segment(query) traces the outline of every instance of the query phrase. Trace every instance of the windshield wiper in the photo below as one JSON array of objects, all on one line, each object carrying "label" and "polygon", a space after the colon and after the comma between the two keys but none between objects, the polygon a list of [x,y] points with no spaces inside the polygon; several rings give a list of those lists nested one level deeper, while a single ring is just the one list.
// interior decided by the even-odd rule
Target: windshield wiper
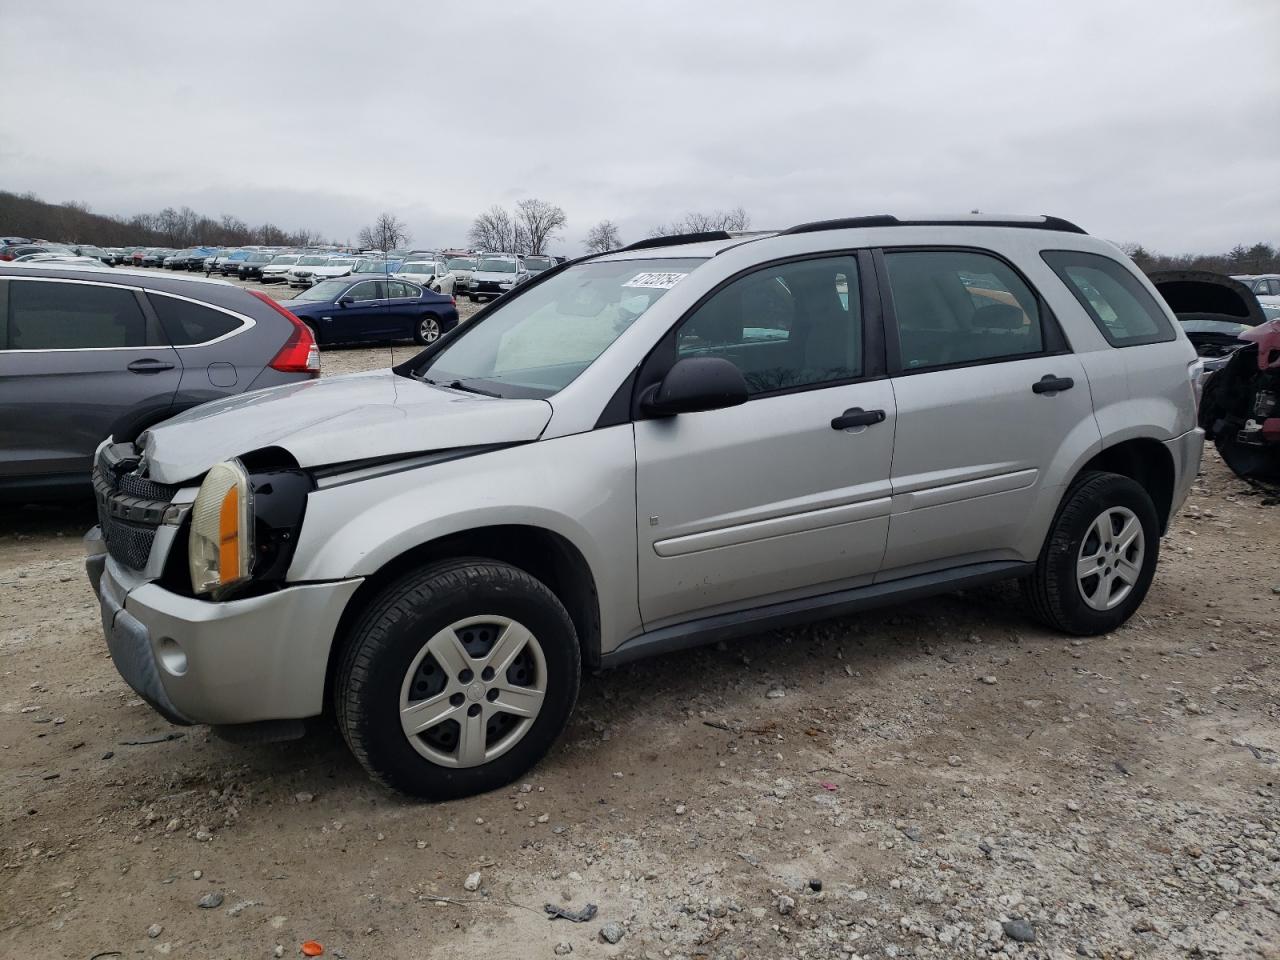
[{"label": "windshield wiper", "polygon": [[502,398],[501,394],[476,387],[465,383],[461,380],[455,380],[447,384],[448,388],[469,392],[494,398]]}]

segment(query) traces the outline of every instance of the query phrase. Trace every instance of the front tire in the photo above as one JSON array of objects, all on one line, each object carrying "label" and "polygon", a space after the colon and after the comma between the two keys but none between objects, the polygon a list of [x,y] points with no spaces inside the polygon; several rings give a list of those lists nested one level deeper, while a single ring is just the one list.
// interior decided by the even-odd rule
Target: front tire
[{"label": "front tire", "polygon": [[350,634],[333,693],[338,720],[349,747],[370,776],[393,789],[426,800],[448,800],[496,789],[521,776],[546,754],[567,723],[577,697],[582,667],[576,630],[562,604],[546,586],[523,570],[491,560],[465,559],[424,567],[391,584],[371,603]]},{"label": "front tire", "polygon": [[1141,604],[1152,582],[1158,558],[1160,526],[1156,509],[1146,490],[1132,479],[1113,473],[1091,472],[1082,476],[1068,491],[1039,556],[1033,573],[1022,585],[1033,615],[1047,626],[1072,635],[1097,635],[1115,630],[1130,618]]}]

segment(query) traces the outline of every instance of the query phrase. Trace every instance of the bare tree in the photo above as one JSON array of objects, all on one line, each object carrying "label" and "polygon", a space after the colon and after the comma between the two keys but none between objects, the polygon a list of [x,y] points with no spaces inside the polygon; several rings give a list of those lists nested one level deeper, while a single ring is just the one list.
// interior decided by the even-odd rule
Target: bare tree
[{"label": "bare tree", "polygon": [[488,252],[516,252],[517,240],[516,226],[509,212],[500,205],[496,204],[477,216],[468,232],[468,241],[472,246]]},{"label": "bare tree", "polygon": [[591,254],[603,253],[620,248],[622,243],[617,225],[609,220],[603,220],[591,227],[588,232],[584,244],[586,251]]},{"label": "bare tree", "polygon": [[406,225],[394,215],[383,211],[372,225],[364,228],[360,231],[358,239],[363,247],[386,251],[390,250],[409,242],[413,237]]},{"label": "bare tree", "polygon": [[739,206],[729,210],[720,210],[709,212],[689,212],[681,219],[672,223],[656,226],[650,232],[650,236],[659,236],[718,231],[744,231],[750,227],[750,217],[743,207]]},{"label": "bare tree", "polygon": [[558,206],[536,198],[518,201],[514,218],[516,226],[516,252],[527,254],[538,255],[546,253],[548,244],[567,221],[565,212]]}]

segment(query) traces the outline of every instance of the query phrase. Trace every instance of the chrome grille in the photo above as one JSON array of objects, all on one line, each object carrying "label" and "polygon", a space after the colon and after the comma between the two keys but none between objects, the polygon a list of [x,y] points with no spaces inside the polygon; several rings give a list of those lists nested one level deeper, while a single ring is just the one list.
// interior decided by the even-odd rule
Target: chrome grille
[{"label": "chrome grille", "polygon": [[103,449],[94,465],[93,480],[98,517],[108,552],[113,559],[131,569],[142,570],[146,567],[156,534],[177,487],[157,483],[137,475],[138,461],[129,444],[118,444]]}]

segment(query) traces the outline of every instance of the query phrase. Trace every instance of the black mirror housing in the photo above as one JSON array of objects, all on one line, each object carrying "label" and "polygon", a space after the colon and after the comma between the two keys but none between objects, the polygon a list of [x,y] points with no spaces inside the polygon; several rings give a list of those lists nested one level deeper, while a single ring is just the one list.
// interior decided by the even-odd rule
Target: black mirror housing
[{"label": "black mirror housing", "polygon": [[337,305],[341,307],[345,307],[355,302],[352,297],[347,296],[343,296],[337,300]]},{"label": "black mirror housing", "polygon": [[725,408],[745,403],[748,398],[747,385],[740,370],[728,360],[717,357],[687,357],[677,361],[659,383],[648,388],[641,399],[641,408],[647,413],[658,416],[666,416]]}]

